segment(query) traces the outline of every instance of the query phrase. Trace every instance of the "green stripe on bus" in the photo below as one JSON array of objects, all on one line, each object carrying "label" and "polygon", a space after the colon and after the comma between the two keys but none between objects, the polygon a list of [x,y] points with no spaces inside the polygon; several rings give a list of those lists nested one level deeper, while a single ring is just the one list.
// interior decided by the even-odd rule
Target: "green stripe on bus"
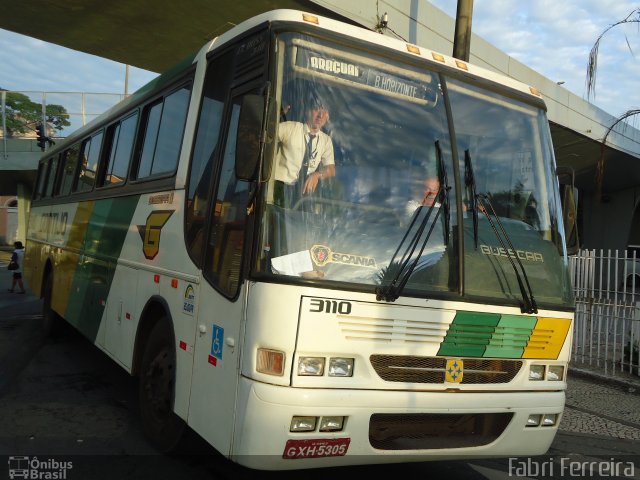
[{"label": "green stripe on bus", "polygon": [[96,201],[82,245],[82,252],[73,281],[65,318],[91,340],[95,341],[108,296],[115,269],[140,196],[121,197]]},{"label": "green stripe on bus", "polygon": [[533,317],[472,312],[457,312],[437,354],[446,356],[495,358],[522,358],[537,319]]}]

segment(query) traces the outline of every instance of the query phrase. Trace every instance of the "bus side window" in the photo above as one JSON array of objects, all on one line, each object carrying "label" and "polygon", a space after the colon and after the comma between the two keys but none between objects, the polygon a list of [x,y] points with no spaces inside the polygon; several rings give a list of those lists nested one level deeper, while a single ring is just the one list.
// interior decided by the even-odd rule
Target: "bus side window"
[{"label": "bus side window", "polygon": [[215,167],[224,103],[232,79],[234,51],[232,50],[213,60],[208,67],[204,86],[203,97],[191,162],[187,191],[185,240],[190,254],[196,265],[201,266],[207,219],[211,213],[210,190],[212,176],[215,171]]},{"label": "bus side window", "polygon": [[77,144],[64,151],[64,152],[61,156],[61,167],[62,165],[61,179],[59,191],[60,196],[67,196],[71,191],[75,177],[76,170],[79,150],[79,145]]},{"label": "bus side window", "polygon": [[58,169],[59,157],[57,156],[49,159],[49,171],[45,193],[46,198],[50,198],[53,196],[57,174]]},{"label": "bus side window", "polygon": [[135,138],[138,116],[137,111],[120,122],[108,127],[106,136],[105,145],[106,150],[104,157],[106,160],[98,181],[97,187],[121,184],[126,180]]},{"label": "bus side window", "polygon": [[191,84],[182,87],[157,102],[146,107],[144,111],[145,128],[144,139],[136,178],[141,179],[146,177],[173,173],[177,165],[181,148],[191,90]]},{"label": "bus side window", "polygon": [[238,97],[233,100],[224,153],[220,170],[215,201],[215,206],[210,227],[205,263],[205,275],[226,295],[231,298],[237,294],[240,281],[246,219],[246,210],[249,193],[249,182],[238,180],[235,175],[236,139],[242,97]]},{"label": "bus side window", "polygon": [[81,160],[76,188],[75,191],[82,192],[91,191],[94,185],[101,146],[102,144],[103,133],[102,131],[83,143],[83,148],[81,152],[80,159]]},{"label": "bus side window", "polygon": [[41,162],[39,166],[36,187],[35,192],[34,199],[38,199],[43,198],[48,166],[50,162],[46,161],[45,162]]}]

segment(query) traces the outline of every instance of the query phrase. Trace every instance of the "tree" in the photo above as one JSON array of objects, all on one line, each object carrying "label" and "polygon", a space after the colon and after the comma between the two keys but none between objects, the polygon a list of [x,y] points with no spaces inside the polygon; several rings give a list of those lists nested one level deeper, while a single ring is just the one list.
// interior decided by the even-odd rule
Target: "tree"
[{"label": "tree", "polygon": [[[635,23],[640,24],[640,8],[635,8],[622,20],[610,25],[599,35],[590,52],[588,61],[586,82],[587,86],[587,98],[595,98],[595,90],[597,71],[597,63],[600,43],[606,33],[619,25]],[[612,130],[621,122],[640,113],[640,109],[631,109],[619,116],[608,128],[601,142],[601,150],[596,169],[596,178],[597,196],[600,200],[602,192],[602,187],[604,179],[605,148],[607,139]],[[634,54],[628,40],[625,35],[626,42],[630,52]]]},{"label": "tree", "polygon": [[[5,100],[6,122],[7,133],[8,137],[34,132],[37,124],[42,122],[43,116],[41,103],[33,102],[27,95],[20,93],[7,91]],[[45,119],[47,127],[60,131],[65,127],[70,126],[69,115],[63,105],[50,104],[52,105],[46,105],[45,114]]]}]

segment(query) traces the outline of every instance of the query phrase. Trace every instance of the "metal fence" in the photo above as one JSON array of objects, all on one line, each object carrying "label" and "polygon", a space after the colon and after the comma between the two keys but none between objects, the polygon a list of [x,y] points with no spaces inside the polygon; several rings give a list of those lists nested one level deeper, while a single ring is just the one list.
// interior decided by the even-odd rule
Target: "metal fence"
[{"label": "metal fence", "polygon": [[36,125],[42,123],[46,128],[46,135],[54,139],[65,137],[125,98],[125,94],[72,92],[0,91],[0,109],[1,119],[0,138],[36,138]]},{"label": "metal fence", "polygon": [[623,373],[640,375],[640,257],[636,257],[636,252],[621,252],[614,250],[581,250],[576,256],[570,257],[570,266],[576,303],[576,309],[572,356],[571,362],[578,366],[583,365],[603,370],[605,374],[614,375]]}]

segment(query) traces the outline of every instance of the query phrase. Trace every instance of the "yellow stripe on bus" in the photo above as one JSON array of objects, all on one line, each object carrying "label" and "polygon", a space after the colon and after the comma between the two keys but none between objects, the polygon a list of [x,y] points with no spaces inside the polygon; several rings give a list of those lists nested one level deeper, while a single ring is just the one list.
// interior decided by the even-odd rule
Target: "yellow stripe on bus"
[{"label": "yellow stripe on bus", "polygon": [[571,320],[545,317],[539,317],[533,330],[523,354],[522,358],[549,359],[557,359],[563,346],[571,324]]},{"label": "yellow stripe on bus", "polygon": [[52,305],[56,311],[65,314],[70,300],[73,296],[71,289],[76,272],[79,265],[79,257],[86,234],[91,216],[95,205],[95,201],[86,201],[78,204],[74,218],[70,225],[71,230],[66,244],[66,248],[59,250],[57,260],[55,267],[54,288],[55,294],[52,299]]}]

